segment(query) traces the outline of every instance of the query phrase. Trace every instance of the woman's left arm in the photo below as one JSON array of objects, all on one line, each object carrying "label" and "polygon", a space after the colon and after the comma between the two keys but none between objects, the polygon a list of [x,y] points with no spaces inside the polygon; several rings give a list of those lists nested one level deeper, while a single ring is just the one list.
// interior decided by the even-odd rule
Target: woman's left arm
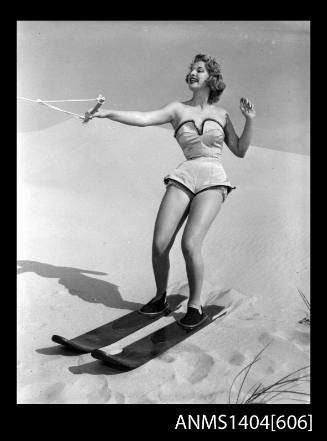
[{"label": "woman's left arm", "polygon": [[225,134],[225,140],[226,144],[235,155],[242,158],[244,157],[250,145],[253,133],[253,120],[255,116],[255,110],[253,104],[249,100],[245,98],[241,98],[240,103],[240,109],[246,120],[242,134],[239,138],[236,133],[232,123],[227,113],[226,117]]}]

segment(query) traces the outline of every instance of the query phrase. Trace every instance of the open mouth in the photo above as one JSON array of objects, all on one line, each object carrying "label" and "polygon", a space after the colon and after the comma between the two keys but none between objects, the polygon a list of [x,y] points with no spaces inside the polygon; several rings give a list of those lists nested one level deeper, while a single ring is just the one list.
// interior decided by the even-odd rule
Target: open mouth
[{"label": "open mouth", "polygon": [[198,80],[194,78],[191,78],[190,80],[190,84],[192,84],[196,82],[198,82]]}]

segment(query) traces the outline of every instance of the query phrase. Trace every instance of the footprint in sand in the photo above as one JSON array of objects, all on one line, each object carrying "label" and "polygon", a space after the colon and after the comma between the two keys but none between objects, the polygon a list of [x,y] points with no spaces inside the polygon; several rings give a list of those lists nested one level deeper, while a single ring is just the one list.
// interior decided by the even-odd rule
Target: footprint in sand
[{"label": "footprint in sand", "polygon": [[49,403],[53,403],[60,402],[61,397],[63,392],[65,388],[65,384],[59,382],[54,384],[53,383],[50,387],[49,386],[45,392],[44,397],[45,402]]},{"label": "footprint in sand", "polygon": [[174,348],[169,351],[169,353],[164,354],[158,359],[171,365],[175,371],[176,374],[189,382],[193,384],[201,381],[206,378],[215,362],[213,358],[196,345],[189,344],[185,344],[178,348]]},{"label": "footprint in sand", "polygon": [[64,399],[66,403],[97,404],[106,403],[111,398],[112,394],[111,390],[109,389],[107,380],[104,375],[97,377],[93,377],[89,375],[78,379],[72,384],[66,386],[64,393]]},{"label": "footprint in sand", "polygon": [[258,340],[261,344],[266,345],[270,343],[274,340],[274,336],[270,334],[267,332],[263,332],[263,333],[259,335]]},{"label": "footprint in sand", "polygon": [[239,366],[243,364],[245,360],[245,356],[241,353],[237,351],[235,351],[228,360],[229,363],[233,365]]},{"label": "footprint in sand", "polygon": [[307,332],[294,331],[293,333],[294,341],[299,344],[302,345],[309,345],[310,343],[310,334]]},{"label": "footprint in sand", "polygon": [[268,365],[265,370],[265,372],[267,375],[272,374],[275,372],[275,369],[273,365]]},{"label": "footprint in sand", "polygon": [[195,345],[188,344],[183,346],[183,352],[179,353],[176,358],[174,366],[176,367],[178,374],[192,384],[200,382],[208,376],[211,370],[215,363],[215,361],[213,357],[202,350],[202,349]]},{"label": "footprint in sand", "polygon": [[119,392],[115,392],[114,395],[114,402],[117,404],[125,404],[125,395],[123,395],[123,394]]}]

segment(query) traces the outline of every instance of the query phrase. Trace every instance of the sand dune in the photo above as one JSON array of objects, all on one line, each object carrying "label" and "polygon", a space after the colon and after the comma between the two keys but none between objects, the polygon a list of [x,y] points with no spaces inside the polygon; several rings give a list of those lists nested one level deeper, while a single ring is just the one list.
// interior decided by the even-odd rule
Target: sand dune
[{"label": "sand dune", "polygon": [[[297,291],[298,286],[310,300],[309,281],[309,157],[252,146],[244,159],[235,158],[225,147],[223,162],[230,180],[237,188],[228,198],[209,232],[204,246],[205,278],[203,297],[206,303],[224,303],[231,308],[229,314],[160,357],[131,372],[119,374],[87,355],[64,355],[51,341],[52,333],[72,337],[119,317],[151,298],[155,289],[151,265],[151,242],[155,217],[164,189],[162,178],[184,159],[171,131],[156,127],[138,128],[98,119],[84,126],[75,119],[63,123],[38,132],[18,135],[18,402],[27,403],[226,403],[233,378],[266,344],[271,343],[247,380],[249,387],[259,380],[266,384],[297,369],[309,364],[309,328],[297,323],[306,315],[305,306]],[[171,272],[169,293],[188,293],[184,261],[180,253],[180,232],[171,253]],[[143,330],[121,342],[123,346],[153,329]],[[293,402],[291,396],[279,397],[284,402]],[[162,327],[165,322],[160,321],[151,327]]]}]

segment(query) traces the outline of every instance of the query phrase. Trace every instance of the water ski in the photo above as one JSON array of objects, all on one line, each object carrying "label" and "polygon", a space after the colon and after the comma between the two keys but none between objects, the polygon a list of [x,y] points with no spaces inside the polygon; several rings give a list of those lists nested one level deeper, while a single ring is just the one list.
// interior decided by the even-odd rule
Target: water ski
[{"label": "water ski", "polygon": [[167,297],[167,301],[169,306],[162,314],[155,317],[147,316],[141,314],[137,311],[131,312],[115,320],[74,338],[72,339],[68,339],[59,335],[53,335],[51,340],[57,343],[81,353],[88,353],[100,348],[114,343],[140,329],[180,308],[182,303],[187,298],[179,294],[175,294]]},{"label": "water ski", "polygon": [[192,335],[206,327],[218,318],[227,314],[228,309],[222,306],[212,305],[208,305],[203,308],[204,313],[207,315],[207,319],[199,326],[191,330],[187,330],[181,326],[178,322],[174,322],[158,330],[127,346],[118,354],[113,355],[105,351],[99,349],[91,352],[92,357],[102,361],[113,367],[129,370],[134,369],[146,363],[152,359],[159,356],[175,345],[183,341]]}]

